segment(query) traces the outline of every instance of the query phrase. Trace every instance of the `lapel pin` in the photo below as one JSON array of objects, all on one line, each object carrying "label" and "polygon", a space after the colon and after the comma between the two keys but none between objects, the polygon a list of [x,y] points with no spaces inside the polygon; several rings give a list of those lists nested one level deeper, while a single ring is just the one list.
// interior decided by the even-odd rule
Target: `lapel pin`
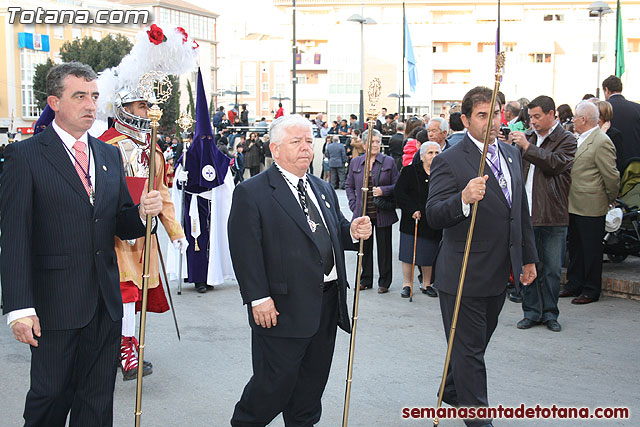
[{"label": "lapel pin", "polygon": [[105,172],[107,171],[107,169],[106,165],[103,165],[102,167]]},{"label": "lapel pin", "polygon": [[325,204],[328,209],[332,208],[331,207],[329,203],[325,201]]},{"label": "lapel pin", "polygon": [[509,156],[508,159],[509,163],[512,163],[512,160]]}]

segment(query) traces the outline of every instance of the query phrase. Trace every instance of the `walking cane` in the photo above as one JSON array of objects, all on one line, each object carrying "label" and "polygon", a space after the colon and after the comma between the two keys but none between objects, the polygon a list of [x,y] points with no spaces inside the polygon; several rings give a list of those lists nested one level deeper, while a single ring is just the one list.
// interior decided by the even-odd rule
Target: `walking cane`
[{"label": "walking cane", "polygon": [[[159,121],[162,116],[162,111],[157,105],[167,100],[171,93],[171,83],[166,74],[156,71],[151,71],[146,73],[141,77],[139,85],[140,89],[153,104],[148,113],[148,117],[151,121],[151,140],[149,156],[149,168],[148,191],[155,190],[155,169],[156,147],[157,129],[159,125]],[[146,227],[144,251],[141,311],[138,358],[140,362],[144,360],[146,320],[148,297],[151,238],[153,223],[151,214],[146,214]],[[135,420],[135,426],[140,427],[143,368],[143,363],[139,363],[137,373]]]},{"label": "walking cane", "polygon": [[[354,297],[351,334],[345,396],[342,427],[347,427],[348,423],[348,419],[353,369],[354,359],[355,343],[359,301],[360,285],[364,246],[364,239],[360,237],[359,242],[356,282],[354,292]],[[374,78],[369,86],[368,93],[371,106],[368,112],[368,135],[366,145],[365,163],[362,187],[362,215],[366,214],[368,183],[370,173],[369,166],[371,155],[370,154],[374,127],[377,116],[376,106],[381,92],[381,83],[378,78]]]},{"label": "walking cane", "polygon": [[[478,207],[477,200],[473,205],[470,223],[467,235],[455,303],[450,330],[448,344],[441,382],[439,390],[436,410],[441,407],[447,374],[451,356],[459,312],[471,245]],[[496,101],[505,60],[505,52],[500,52],[496,58],[496,63],[495,82],[491,100],[487,127],[484,138],[484,144],[478,172],[478,177],[482,177],[484,172],[488,147],[490,144],[490,134],[493,127],[493,120]],[[439,420],[436,415],[433,422],[434,427],[439,424]]]},{"label": "walking cane", "polygon": [[[186,154],[188,148],[185,141],[185,134],[187,134],[188,129],[190,129],[194,122],[193,118],[185,112],[182,112],[176,122],[182,129],[183,146],[182,153],[182,166],[184,171],[186,167]],[[178,272],[178,295],[182,295],[182,289],[183,279],[182,274],[183,254],[179,253]],[[183,182],[181,192],[181,204],[180,208],[181,210],[182,225],[186,237],[185,217],[184,213],[185,201],[185,187],[186,183]]]},{"label": "walking cane", "polygon": [[414,275],[415,265],[416,249],[417,245],[418,229],[418,223],[419,219],[415,218],[414,240],[413,251],[413,257],[411,271],[410,293],[409,303],[410,302],[412,302],[413,292],[413,287]]}]

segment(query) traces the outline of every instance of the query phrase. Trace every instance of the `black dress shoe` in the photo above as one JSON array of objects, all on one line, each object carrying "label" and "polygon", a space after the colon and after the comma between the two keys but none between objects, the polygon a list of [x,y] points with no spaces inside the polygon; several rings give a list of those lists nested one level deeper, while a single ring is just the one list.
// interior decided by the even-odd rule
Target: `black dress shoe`
[{"label": "black dress shoe", "polygon": [[514,290],[508,292],[508,299],[513,302],[519,304],[523,302],[522,296]]},{"label": "black dress shoe", "polygon": [[532,320],[527,318],[523,318],[522,320],[518,322],[516,326],[517,326],[518,329],[528,329],[532,327],[540,324],[540,322]]},{"label": "black dress shoe", "polygon": [[577,293],[570,291],[566,289],[562,289],[558,294],[559,298],[572,297],[577,297],[578,295]]},{"label": "black dress shoe", "polygon": [[390,290],[386,287],[379,287],[377,292],[379,293],[377,294],[384,294],[388,292]]},{"label": "black dress shoe", "polygon": [[410,287],[408,286],[404,286],[401,292],[401,297],[404,298],[409,298],[411,293]]},{"label": "black dress shoe", "polygon": [[572,300],[571,302],[572,304],[581,305],[587,304],[598,301],[599,298],[592,298],[585,295],[580,295]]},{"label": "black dress shoe", "polygon": [[551,319],[544,322],[547,327],[550,331],[556,332],[560,332],[561,330],[562,329],[560,324],[555,319]]},{"label": "black dress shoe", "polygon": [[424,293],[428,295],[430,297],[434,297],[432,298],[438,297],[438,294],[436,290],[431,286],[427,286],[424,291]]},{"label": "black dress shoe", "polygon": [[206,293],[207,291],[207,287],[205,283],[199,283],[195,285],[198,293]]},{"label": "black dress shoe", "polygon": [[361,291],[368,289],[372,289],[372,285],[362,285],[361,283],[360,288]]},{"label": "black dress shoe", "polygon": [[152,369],[153,367],[152,363],[148,361],[144,360],[143,363],[143,370],[146,369]]}]

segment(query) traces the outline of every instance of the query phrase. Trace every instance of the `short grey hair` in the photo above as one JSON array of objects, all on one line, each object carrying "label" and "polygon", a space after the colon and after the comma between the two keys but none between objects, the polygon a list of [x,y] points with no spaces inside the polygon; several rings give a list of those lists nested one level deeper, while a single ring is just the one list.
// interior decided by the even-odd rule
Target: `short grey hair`
[{"label": "short grey hair", "polygon": [[582,101],[578,103],[575,109],[575,116],[580,116],[585,118],[586,122],[592,124],[590,125],[596,126],[598,122],[599,118],[599,112],[598,108],[594,103],[587,101]]},{"label": "short grey hair", "polygon": [[405,129],[405,124],[403,122],[399,122],[398,124],[397,122],[396,129],[398,131],[404,131]]},{"label": "short grey hair", "polygon": [[312,126],[310,121],[304,117],[296,114],[285,115],[273,121],[269,130],[270,142],[273,143],[280,144],[284,139],[288,128],[306,128],[313,134]]},{"label": "short grey hair", "polygon": [[[378,137],[381,143],[382,141],[382,135],[378,130],[374,129],[372,130],[373,136],[374,137]],[[369,130],[366,130],[362,135],[362,140],[365,144],[368,139]]]},{"label": "short grey hair", "polygon": [[51,68],[47,74],[46,79],[47,94],[50,96],[55,96],[60,98],[64,89],[64,80],[68,75],[72,75],[76,77],[84,78],[88,82],[95,80],[98,76],[90,66],[83,63],[73,61],[73,62],[59,64]]},{"label": "short grey hair", "polygon": [[425,141],[420,147],[420,157],[421,159],[430,146],[436,146],[440,154],[442,151],[441,147],[438,143],[431,141]]},{"label": "short grey hair", "polygon": [[449,125],[445,119],[441,117],[434,117],[429,120],[427,126],[434,122],[438,122],[439,124],[440,130],[443,132],[448,132],[449,130]]}]

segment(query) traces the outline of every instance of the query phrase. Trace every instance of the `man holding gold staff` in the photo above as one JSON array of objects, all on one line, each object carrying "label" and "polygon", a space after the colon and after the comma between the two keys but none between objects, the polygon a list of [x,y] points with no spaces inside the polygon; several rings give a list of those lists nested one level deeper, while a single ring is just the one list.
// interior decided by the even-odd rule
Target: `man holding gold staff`
[{"label": "man holding gold staff", "polygon": [[[536,277],[535,264],[538,260],[523,179],[519,149],[495,140],[500,126],[500,104],[496,102],[493,120],[489,124],[492,96],[491,88],[476,87],[466,94],[462,102],[462,120],[468,132],[459,143],[434,158],[431,170],[430,189],[426,206],[426,215],[429,225],[435,229],[443,229],[442,243],[434,265],[434,287],[438,289],[445,334],[449,339],[466,239],[470,224],[472,205],[478,203],[475,230],[472,241],[448,373],[442,398],[444,402],[453,406],[474,407],[488,407],[487,384],[484,354],[492,334],[496,328],[499,314],[503,306],[510,272],[524,285],[530,284]],[[483,177],[477,176],[484,146],[483,142],[488,126],[491,126],[486,162],[489,169]],[[472,419],[464,421],[469,427],[491,426],[491,420]]]}]

